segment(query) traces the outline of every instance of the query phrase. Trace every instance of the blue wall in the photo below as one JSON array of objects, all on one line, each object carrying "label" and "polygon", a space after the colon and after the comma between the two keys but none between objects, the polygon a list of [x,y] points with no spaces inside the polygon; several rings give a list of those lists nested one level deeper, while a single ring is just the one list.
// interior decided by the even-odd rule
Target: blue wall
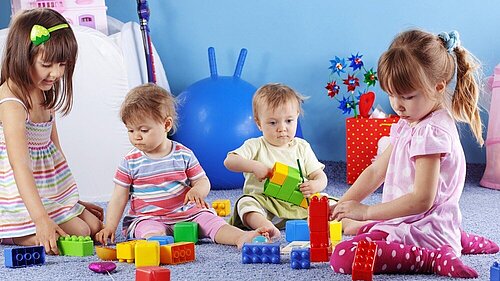
[{"label": "blue wall", "polygon": [[[302,123],[304,136],[311,144],[320,159],[329,160],[345,160],[345,116],[337,108],[337,102],[327,96],[324,87],[328,79],[329,60],[336,55],[344,57],[358,51],[364,55],[365,66],[376,66],[379,55],[385,50],[395,34],[406,29],[416,27],[435,32],[459,30],[463,44],[483,62],[485,74],[489,74],[495,65],[500,62],[500,20],[498,16],[500,2],[492,0],[475,1],[457,0],[430,0],[410,1],[406,0],[360,1],[309,0],[305,1],[265,0],[240,1],[230,0],[207,1],[199,0],[150,0],[151,17],[150,24],[152,38],[164,65],[173,94],[177,94],[194,82],[209,75],[207,48],[214,45],[216,51],[219,75],[232,75],[240,49],[244,47],[249,50],[242,77],[257,87],[268,82],[280,82],[288,84],[310,98],[304,106],[305,114]],[[108,14],[122,21],[138,21],[135,0],[107,0]],[[485,163],[485,150],[478,147],[466,126],[461,126],[462,139],[468,163]],[[2,0],[0,4],[0,28],[7,27],[10,15],[10,5]],[[376,104],[382,105],[385,110],[390,110],[387,97],[380,89],[376,88],[377,95]],[[484,125],[487,126],[487,114],[483,114]]]}]

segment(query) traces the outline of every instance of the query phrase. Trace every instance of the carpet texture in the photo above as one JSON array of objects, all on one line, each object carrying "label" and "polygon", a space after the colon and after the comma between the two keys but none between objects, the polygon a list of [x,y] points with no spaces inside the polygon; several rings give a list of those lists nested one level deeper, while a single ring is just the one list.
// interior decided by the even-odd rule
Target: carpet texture
[{"label": "carpet texture", "polygon": [[[328,263],[312,263],[310,270],[294,270],[290,268],[288,256],[282,256],[282,262],[278,265],[259,264],[251,265],[241,263],[241,253],[234,247],[215,244],[209,241],[201,241],[196,246],[196,261],[189,263],[171,266],[163,266],[171,269],[171,280],[351,280],[351,275],[336,274],[330,268]],[[0,280],[135,280],[135,268],[134,264],[117,263],[117,270],[110,275],[94,273],[88,269],[88,263],[100,260],[96,256],[86,257],[71,257],[47,256],[45,265],[24,268],[12,269],[4,267],[4,261],[3,250],[6,246],[0,246]],[[478,183],[484,170],[484,165],[468,165],[467,181],[461,200],[461,206],[463,217],[463,228],[467,231],[485,236],[498,243],[500,242],[500,228],[499,211],[500,192],[480,187]],[[341,196],[349,186],[345,182],[345,163],[339,162],[325,162],[327,166],[325,171],[329,177],[329,185],[325,191],[334,196]],[[489,270],[494,261],[500,261],[500,254],[492,255],[470,255],[462,257],[463,262],[476,270],[479,274],[479,278],[474,280],[489,280]],[[373,280],[449,280],[451,279],[434,275],[376,275]],[[216,199],[230,199],[233,205],[242,190],[217,190],[211,192],[207,199],[208,203]],[[382,194],[378,191],[368,198],[365,203],[371,204],[380,202]],[[281,242],[282,246],[287,245],[283,237]],[[124,239],[120,234],[119,239]]]}]

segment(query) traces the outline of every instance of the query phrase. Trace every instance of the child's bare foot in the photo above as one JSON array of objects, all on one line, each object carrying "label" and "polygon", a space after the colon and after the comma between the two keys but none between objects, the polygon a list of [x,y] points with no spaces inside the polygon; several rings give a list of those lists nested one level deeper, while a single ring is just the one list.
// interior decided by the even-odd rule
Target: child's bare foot
[{"label": "child's bare foot", "polygon": [[342,221],[343,234],[353,236],[351,235],[356,235],[361,227],[365,225],[370,222],[364,221],[358,221],[350,219],[344,218]]},{"label": "child's bare foot", "polygon": [[[238,249],[242,248],[244,243],[251,243],[255,237],[262,236],[263,236],[270,242],[273,238],[274,237],[270,235],[273,230],[271,228],[271,230],[266,227],[260,227],[255,230],[251,231],[246,231],[237,241],[237,245]],[[280,235],[279,229],[278,232],[278,239]]]}]

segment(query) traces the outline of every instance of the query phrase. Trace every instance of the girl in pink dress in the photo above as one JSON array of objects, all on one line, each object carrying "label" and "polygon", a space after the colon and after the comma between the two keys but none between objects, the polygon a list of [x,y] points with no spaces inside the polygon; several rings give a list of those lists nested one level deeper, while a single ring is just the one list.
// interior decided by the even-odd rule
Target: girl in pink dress
[{"label": "girl in pink dress", "polygon": [[[375,260],[374,273],[434,273],[439,275],[455,277],[478,277],[476,271],[462,263],[459,258],[461,254],[494,253],[498,251],[498,246],[490,240],[479,236],[467,234],[460,230],[461,220],[459,201],[465,181],[466,163],[455,121],[468,123],[479,144],[483,144],[481,122],[477,104],[479,92],[475,74],[478,64],[470,53],[460,45],[457,31],[436,35],[418,30],[411,30],[399,34],[385,53],[380,58],[378,68],[381,88],[388,93],[392,108],[402,119],[391,128],[390,145],[375,162],[364,171],[353,185],[332,209],[331,218],[341,220],[345,218],[365,222],[355,237],[336,245],[330,261],[333,271],[341,273],[350,273],[354,254],[359,240],[376,241],[378,248]],[[384,186],[382,203],[370,206],[359,203],[378,188],[383,182]],[[447,88],[456,79],[454,91]]]}]

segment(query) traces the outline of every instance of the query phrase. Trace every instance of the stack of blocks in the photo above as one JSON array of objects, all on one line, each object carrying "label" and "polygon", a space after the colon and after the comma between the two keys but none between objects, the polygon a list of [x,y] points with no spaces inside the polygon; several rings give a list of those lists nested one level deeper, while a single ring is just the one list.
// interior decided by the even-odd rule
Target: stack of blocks
[{"label": "stack of blocks", "polygon": [[290,203],[306,208],[308,207],[307,201],[299,190],[299,186],[302,181],[301,175],[299,170],[279,162],[276,162],[273,168],[271,177],[267,179],[264,185],[264,194],[268,195],[268,196],[277,198]]},{"label": "stack of blocks", "polygon": [[58,250],[59,248],[60,255],[71,256],[92,256],[94,253],[94,245],[92,240],[90,236],[77,236],[73,235],[71,236],[60,236],[57,242]]},{"label": "stack of blocks", "polygon": [[4,263],[6,267],[14,268],[18,267],[22,267],[34,265],[41,265],[45,263],[45,252],[43,246],[33,246],[31,247],[9,248],[4,248]]},{"label": "stack of blocks", "polygon": [[362,240],[358,242],[358,243],[353,262],[352,269],[352,280],[372,281],[375,258],[377,250],[377,244],[374,242],[370,242],[366,240]]},{"label": "stack of blocks", "polygon": [[331,252],[330,243],[328,218],[329,214],[328,197],[324,196],[321,197],[317,196],[313,196],[310,203],[309,210],[309,217],[310,239],[310,252],[311,262],[325,262],[329,260],[329,253]]}]

